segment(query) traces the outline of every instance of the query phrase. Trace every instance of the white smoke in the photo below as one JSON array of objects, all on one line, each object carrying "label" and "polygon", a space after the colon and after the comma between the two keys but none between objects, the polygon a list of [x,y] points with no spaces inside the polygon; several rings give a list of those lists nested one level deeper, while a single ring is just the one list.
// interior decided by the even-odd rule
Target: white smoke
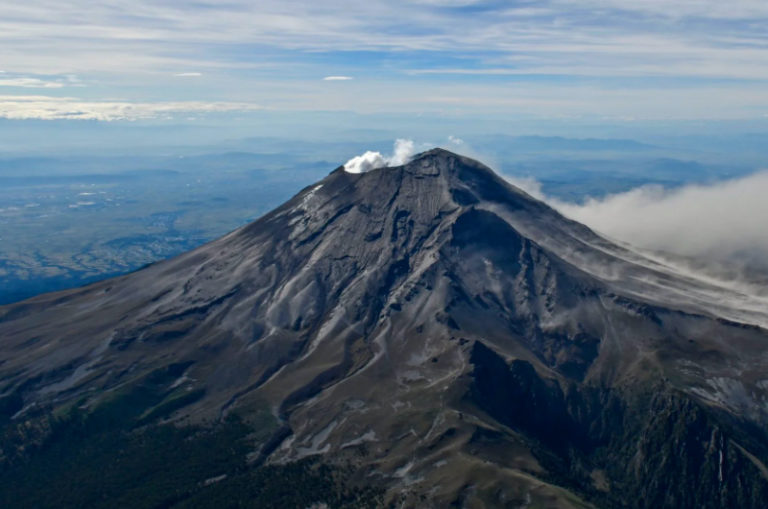
[{"label": "white smoke", "polygon": [[545,196],[542,191],[542,184],[532,177],[517,177],[505,176],[504,178],[510,183],[516,187],[524,191],[533,197],[539,200],[546,201],[554,206],[557,200],[553,198]]},{"label": "white smoke", "polygon": [[600,198],[590,198],[581,204],[569,203],[544,195],[538,182],[533,179],[507,179],[536,198],[542,199],[568,217],[584,224],[605,235],[641,248],[672,253],[683,256],[717,260],[742,259],[768,259],[768,170],[747,176],[706,185],[691,185],[671,190],[656,186],[644,186],[629,191]]},{"label": "white smoke", "polygon": [[413,140],[405,139],[397,139],[394,144],[393,152],[393,156],[385,156],[376,151],[367,151],[363,154],[352,158],[344,164],[344,170],[349,173],[358,174],[385,167],[398,166],[406,164],[410,161],[415,151],[415,145]]},{"label": "white smoke", "polygon": [[387,160],[380,152],[366,151],[364,154],[354,157],[345,163],[344,168],[346,172],[358,174],[363,173],[386,166]]},{"label": "white smoke", "polygon": [[410,161],[414,153],[414,141],[407,139],[396,139],[394,146],[394,155],[389,159],[388,164],[390,166],[398,166],[403,165]]}]

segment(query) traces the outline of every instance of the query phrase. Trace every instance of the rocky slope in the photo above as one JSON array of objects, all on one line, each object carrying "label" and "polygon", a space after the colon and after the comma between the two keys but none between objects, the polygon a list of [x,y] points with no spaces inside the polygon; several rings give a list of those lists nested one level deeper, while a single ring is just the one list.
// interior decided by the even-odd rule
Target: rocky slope
[{"label": "rocky slope", "polygon": [[[97,416],[105,408],[119,407],[122,413],[97,421],[99,433],[129,419],[131,435],[159,425],[216,427],[236,417],[249,428],[243,460],[251,468],[299,464],[311,460],[351,473],[343,484],[381,489],[375,504],[411,507],[480,506],[583,507],[761,507],[768,498],[768,335],[765,303],[722,285],[684,274],[615,245],[513,187],[478,162],[436,148],[403,166],[350,175],[340,168],[257,221],[199,249],[129,275],[0,308],[0,418],[7,430],[2,448],[8,476],[33,454],[30,442],[45,450],[60,415]],[[218,486],[201,478],[195,496]]]}]

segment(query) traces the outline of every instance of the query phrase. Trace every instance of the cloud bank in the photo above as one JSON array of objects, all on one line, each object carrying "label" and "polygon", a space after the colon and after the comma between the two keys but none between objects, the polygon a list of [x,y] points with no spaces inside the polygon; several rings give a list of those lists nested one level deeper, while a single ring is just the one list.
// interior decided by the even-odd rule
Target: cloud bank
[{"label": "cloud bank", "polygon": [[344,170],[349,173],[358,174],[389,166],[399,166],[408,163],[415,152],[415,145],[413,140],[403,139],[397,139],[394,144],[393,155],[387,157],[376,151],[366,151],[364,154],[354,157],[345,163]]},{"label": "cloud bank", "polygon": [[260,106],[250,103],[184,101],[168,102],[131,102],[109,101],[84,101],[76,98],[35,95],[14,96],[10,95],[0,96],[0,118],[21,120],[26,119],[54,120],[65,119],[112,121],[123,120],[130,121],[169,117],[175,114],[190,113],[213,113],[239,111],[251,111],[264,109]]},{"label": "cloud bank", "polygon": [[743,177],[706,185],[691,185],[671,190],[656,186],[644,186],[629,191],[600,198],[591,198],[580,204],[564,202],[543,194],[539,183],[532,179],[508,178],[510,182],[533,196],[546,201],[565,215],[611,238],[625,242],[637,247],[707,260],[730,261],[736,260],[768,266],[768,227],[766,223],[768,216],[768,170]]}]

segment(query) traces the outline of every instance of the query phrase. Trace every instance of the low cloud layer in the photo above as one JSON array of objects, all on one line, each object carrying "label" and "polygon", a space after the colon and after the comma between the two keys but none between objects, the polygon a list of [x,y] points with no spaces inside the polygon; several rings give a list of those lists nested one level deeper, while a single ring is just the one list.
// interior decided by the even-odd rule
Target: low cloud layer
[{"label": "low cloud layer", "polygon": [[151,102],[85,101],[70,97],[57,97],[37,95],[14,96],[10,95],[0,96],[0,118],[13,119],[37,119],[46,120],[69,119],[110,121],[125,120],[131,121],[136,120],[171,117],[176,114],[197,113],[210,113],[261,110],[260,106],[249,103],[186,101],[168,102]]},{"label": "low cloud layer", "polygon": [[354,157],[345,163],[344,168],[346,172],[358,174],[389,166],[399,166],[409,162],[415,151],[415,145],[413,140],[403,139],[396,139],[394,146],[392,156],[385,156],[376,151],[368,151],[361,155]]},{"label": "low cloud layer", "polygon": [[706,185],[692,185],[670,190],[655,186],[646,186],[598,199],[588,199],[582,204],[567,203],[544,195],[538,182],[531,179],[508,179],[514,184],[536,197],[546,201],[565,215],[588,226],[609,237],[643,248],[671,253],[683,256],[722,261],[735,260],[757,262],[768,259],[768,198],[768,171],[762,171],[748,176]]}]

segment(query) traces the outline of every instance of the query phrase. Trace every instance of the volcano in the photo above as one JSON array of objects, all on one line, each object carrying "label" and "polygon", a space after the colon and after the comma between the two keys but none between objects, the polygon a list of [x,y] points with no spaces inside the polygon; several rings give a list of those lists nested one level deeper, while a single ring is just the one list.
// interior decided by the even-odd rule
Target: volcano
[{"label": "volcano", "polygon": [[516,188],[478,162],[439,148],[418,155],[407,164],[352,175],[341,167],[258,220],[193,251],[121,277],[0,307],[0,424],[3,428],[0,501],[5,506],[70,507],[230,507],[574,507],[639,508],[764,507],[768,496],[768,305],[724,284],[690,275],[604,238]]}]

